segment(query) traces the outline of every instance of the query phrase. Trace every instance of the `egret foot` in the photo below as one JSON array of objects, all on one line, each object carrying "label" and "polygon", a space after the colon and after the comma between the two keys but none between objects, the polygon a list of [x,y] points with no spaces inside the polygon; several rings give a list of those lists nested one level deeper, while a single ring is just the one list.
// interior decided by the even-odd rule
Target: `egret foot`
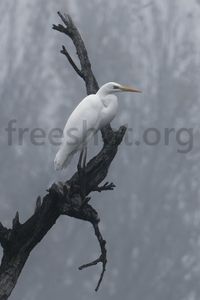
[{"label": "egret foot", "polygon": [[80,189],[80,194],[82,201],[83,204],[87,203],[87,201],[85,201],[86,195],[86,165],[87,151],[87,147],[84,147],[81,152],[80,154],[79,161],[77,166],[79,179]]}]

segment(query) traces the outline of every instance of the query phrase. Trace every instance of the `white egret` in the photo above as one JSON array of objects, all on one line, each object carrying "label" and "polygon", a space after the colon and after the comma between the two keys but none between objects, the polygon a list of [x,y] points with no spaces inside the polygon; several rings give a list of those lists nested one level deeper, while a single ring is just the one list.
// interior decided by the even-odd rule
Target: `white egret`
[{"label": "white egret", "polygon": [[65,126],[63,133],[62,143],[59,150],[56,155],[54,162],[55,169],[57,170],[62,169],[68,166],[74,154],[78,151],[82,151],[86,147],[87,143],[95,133],[103,127],[108,124],[113,120],[116,115],[118,107],[118,99],[115,94],[119,92],[141,92],[140,90],[126,86],[114,82],[110,82],[105,84],[100,88],[96,94],[89,95],[82,100],[72,113],[69,118]]}]

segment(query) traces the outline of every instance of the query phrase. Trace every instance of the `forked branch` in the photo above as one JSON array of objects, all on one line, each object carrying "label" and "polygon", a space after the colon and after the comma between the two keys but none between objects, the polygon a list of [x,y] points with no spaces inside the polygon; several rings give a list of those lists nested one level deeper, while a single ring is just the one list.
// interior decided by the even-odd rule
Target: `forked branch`
[{"label": "forked branch", "polygon": [[[100,185],[107,175],[109,167],[115,156],[126,131],[126,128],[122,126],[118,131],[114,132],[109,125],[102,130],[103,144],[102,150],[94,157],[90,160],[85,168],[85,174],[86,178],[84,195],[87,199],[83,206],[81,195],[81,190],[79,176],[79,172],[77,172],[68,180],[63,183],[54,183],[49,189],[43,198],[37,197],[35,210],[33,214],[25,223],[20,224],[18,212],[13,220],[13,224],[11,229],[7,229],[0,222],[0,242],[3,249],[3,256],[0,268],[0,300],[6,300],[10,295],[31,252],[54,225],[61,215],[67,215],[81,220],[90,222],[92,225],[100,246],[101,252],[100,257],[94,261],[84,265],[79,268],[80,270],[102,262],[102,271],[95,291],[97,291],[102,281],[106,268],[107,259],[106,242],[103,238],[99,229],[99,225],[100,219],[97,212],[89,203],[90,197],[87,197],[91,192],[96,191],[100,192],[114,189],[114,184],[108,184]],[[86,48],[79,32],[69,15],[62,15],[59,11],[58,14],[64,25],[53,25],[53,29],[65,34],[71,39],[74,44],[80,63],[80,69],[75,63],[65,47],[63,46],[61,52],[65,56],[76,72],[84,81],[86,86],[87,94],[95,93],[98,89],[98,84],[92,71]]]}]

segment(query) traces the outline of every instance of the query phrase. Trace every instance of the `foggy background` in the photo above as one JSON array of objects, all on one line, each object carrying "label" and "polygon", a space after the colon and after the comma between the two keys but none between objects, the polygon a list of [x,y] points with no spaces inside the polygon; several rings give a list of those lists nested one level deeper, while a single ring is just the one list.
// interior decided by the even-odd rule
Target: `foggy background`
[{"label": "foggy background", "polygon": [[[56,173],[53,168],[53,161],[57,148],[47,142],[42,146],[33,146],[30,141],[30,134],[25,135],[23,145],[18,145],[17,130],[13,135],[13,144],[9,146],[5,129],[8,125],[9,120],[16,119],[16,128],[44,128],[47,133],[54,127],[63,127],[71,111],[85,95],[85,87],[66,60],[59,52],[63,43],[76,60],[74,48],[69,39],[63,35],[51,29],[53,23],[61,23],[56,13],[58,10],[70,13],[81,32],[86,45],[95,75],[100,85],[108,81],[112,81],[132,85],[143,90],[141,95],[120,95],[120,111],[113,124],[115,128],[126,123],[140,139],[145,128],[157,128],[161,133],[161,142],[154,147],[142,143],[138,146],[122,144],[106,178],[117,185],[115,191],[92,195],[92,203],[100,214],[102,234],[107,241],[108,257],[107,271],[98,294],[94,290],[101,270],[100,265],[83,271],[78,270],[79,266],[99,256],[99,247],[90,224],[67,217],[62,217],[39,245],[33,251],[10,298],[12,300],[96,299],[135,300],[195,300],[200,298],[200,203],[199,199],[200,147],[200,102],[199,98],[200,60],[200,0],[118,0],[114,1],[100,0],[83,1],[79,0],[34,0],[18,0],[16,1],[0,1],[0,34],[1,38],[0,57],[0,145],[1,149],[0,160],[0,220],[9,227],[18,209],[20,216],[20,222],[24,222],[34,211],[35,201],[38,195],[44,195],[47,188],[54,180],[67,179],[74,173],[77,157],[67,171]],[[187,145],[178,144],[173,135],[168,146],[163,144],[163,132],[164,128],[194,128],[194,144],[189,151],[181,154],[179,150],[187,149]],[[99,148],[92,147],[91,155],[96,154]]]}]

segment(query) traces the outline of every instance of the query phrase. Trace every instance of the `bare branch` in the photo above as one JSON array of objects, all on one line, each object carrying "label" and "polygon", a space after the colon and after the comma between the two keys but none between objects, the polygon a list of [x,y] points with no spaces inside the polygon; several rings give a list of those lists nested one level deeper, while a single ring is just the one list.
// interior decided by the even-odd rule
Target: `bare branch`
[{"label": "bare branch", "polygon": [[105,270],[106,272],[107,256],[107,251],[105,245],[106,245],[106,241],[103,238],[99,229],[98,222],[92,222],[92,224],[94,228],[95,234],[99,242],[99,243],[101,250],[101,254],[99,258],[89,263],[83,265],[79,267],[79,270],[83,270],[83,269],[99,264],[97,263],[102,263],[102,271],[100,275],[99,282],[98,280],[97,286],[95,289],[95,291],[98,291],[99,288],[104,276]]},{"label": "bare branch", "polygon": [[17,212],[15,218],[13,220],[12,224],[12,228],[15,229],[19,227],[20,226],[19,217],[19,212]]},{"label": "bare branch", "polygon": [[[102,191],[111,190],[115,187],[113,183],[110,184],[106,183],[102,186],[99,186],[106,177],[111,163],[115,156],[121,143],[127,128],[123,126],[115,133],[109,125],[102,130],[103,144],[102,150],[88,162],[84,172],[85,182],[85,188],[84,193],[81,191],[80,172],[76,172],[71,178],[64,183],[53,184],[42,199],[38,197],[36,203],[35,212],[25,223],[20,224],[18,211],[13,221],[12,229],[7,229],[0,222],[0,242],[4,250],[2,261],[0,268],[0,299],[6,300],[10,295],[31,252],[34,248],[43,238],[56,222],[61,215],[67,215],[71,217],[90,222],[93,227],[101,249],[101,254],[99,258],[92,262],[84,265],[79,268],[81,270],[90,266],[102,263],[102,271],[96,289],[98,290],[103,278],[106,269],[107,257],[106,242],[102,236],[98,226],[100,219],[97,212],[89,203],[90,197],[86,197],[93,191]],[[86,86],[87,94],[95,93],[98,89],[98,84],[92,71],[86,48],[79,32],[69,15],[62,15],[59,11],[58,14],[64,25],[53,25],[53,29],[65,34],[71,39],[75,47],[80,63],[81,69],[79,69],[64,46],[61,52],[68,60],[76,72],[84,81]],[[84,194],[84,203],[80,196]]]},{"label": "bare branch", "polygon": [[41,201],[41,197],[39,196],[36,201],[35,213],[37,213],[40,209],[42,204]]},{"label": "bare branch", "polygon": [[60,52],[67,57],[67,58],[69,62],[72,66],[78,75],[82,78],[84,78],[84,75],[83,74],[76,65],[68,52],[65,47],[66,46],[62,46],[62,50]]},{"label": "bare branch", "polygon": [[65,16],[63,16],[59,11],[57,12],[63,22],[67,27],[69,23],[72,22],[71,18],[65,14]]},{"label": "bare branch", "polygon": [[77,28],[74,24],[70,16],[68,15],[62,15],[59,11],[58,14],[65,26],[58,24],[60,25],[53,25],[53,29],[65,34],[69,37],[70,37],[76,49],[77,55],[79,59],[81,67],[81,74],[83,74],[83,78],[82,76],[80,77],[84,79],[86,85],[87,93],[88,94],[96,93],[98,89],[98,84],[93,73],[91,69],[91,64],[89,60],[87,51],[83,41],[79,32]]},{"label": "bare branch", "polygon": [[93,191],[99,192],[106,191],[111,191],[115,189],[113,188],[117,187],[112,183],[106,182],[105,184],[101,186],[97,186]]},{"label": "bare branch", "polygon": [[5,227],[3,226],[1,222],[0,223],[0,243],[3,249],[7,246],[8,241],[9,237],[9,230]]}]

